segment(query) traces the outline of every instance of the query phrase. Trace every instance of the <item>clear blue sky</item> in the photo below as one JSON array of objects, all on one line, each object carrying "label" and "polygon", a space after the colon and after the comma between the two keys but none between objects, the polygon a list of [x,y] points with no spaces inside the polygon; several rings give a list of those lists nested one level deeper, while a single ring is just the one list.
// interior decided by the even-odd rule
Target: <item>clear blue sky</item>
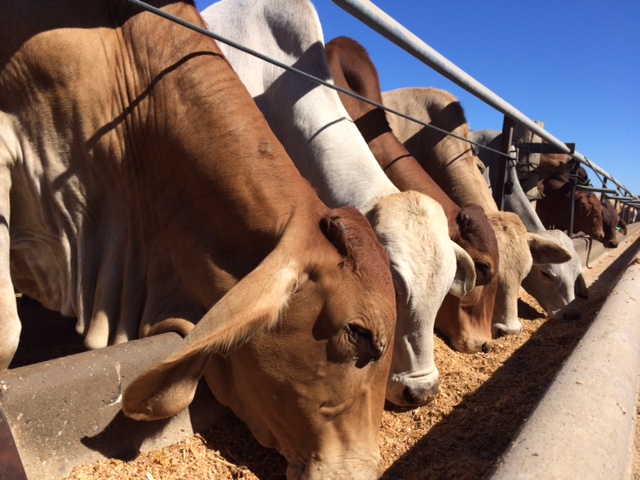
[{"label": "clear blue sky", "polygon": [[[636,195],[640,195],[640,14],[640,0],[558,0],[539,2],[519,0],[494,0],[490,2],[475,0],[376,0],[376,5],[449,60],[531,119],[543,121],[547,130],[561,141],[576,143],[576,150],[614,177]],[[379,72],[383,91],[404,87],[436,87],[453,93],[461,101],[472,129],[502,129],[502,115],[417,60],[363,24],[329,0],[312,0],[320,17],[326,42],[340,35],[351,36],[367,49]],[[215,2],[209,0],[196,0],[199,10]]]}]

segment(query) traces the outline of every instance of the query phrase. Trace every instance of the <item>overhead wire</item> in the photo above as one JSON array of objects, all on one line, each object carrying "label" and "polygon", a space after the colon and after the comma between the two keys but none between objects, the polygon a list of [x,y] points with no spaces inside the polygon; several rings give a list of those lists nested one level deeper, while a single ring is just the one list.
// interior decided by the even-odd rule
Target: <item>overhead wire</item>
[{"label": "overhead wire", "polygon": [[[140,0],[123,0],[140,8],[164,18],[191,30],[216,40],[285,70],[296,74],[320,85],[334,90],[371,105],[375,107],[441,133],[458,139],[508,159],[512,158],[509,154],[476,142],[417,119],[350,91],[337,86],[331,82],[321,79],[301,70],[271,58],[257,51],[242,45],[206,29],[193,24],[172,14],[166,12]],[[586,163],[593,171],[597,173],[590,160],[585,157]],[[612,180],[616,185],[621,186],[613,178]]]},{"label": "overhead wire", "polygon": [[331,82],[318,78],[313,75],[269,57],[257,51],[233,41],[213,32],[193,24],[139,0],[123,0],[150,12],[154,13],[166,19],[244,52],[283,69],[301,76],[313,82],[347,95],[378,108],[444,134],[458,139],[487,150],[504,157],[511,158],[508,154],[457,135],[453,133],[417,119],[350,91],[337,86]]}]

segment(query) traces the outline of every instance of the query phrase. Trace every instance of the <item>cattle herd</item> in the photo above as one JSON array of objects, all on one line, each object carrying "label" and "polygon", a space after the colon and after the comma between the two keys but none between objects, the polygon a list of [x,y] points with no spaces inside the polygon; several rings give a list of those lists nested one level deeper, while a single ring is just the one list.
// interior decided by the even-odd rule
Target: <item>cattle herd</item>
[{"label": "cattle herd", "polygon": [[345,36],[325,42],[318,16],[309,0],[221,0],[200,13],[190,1],[153,0],[154,6],[277,60],[438,128],[431,129],[316,83],[122,1],[57,1],[55,7],[31,0],[1,3],[0,58],[0,216],[0,368],[7,368],[17,348],[21,330],[15,292],[74,318],[88,348],[94,349],[168,331],[184,335],[183,346],[127,386],[121,408],[130,417],[147,420],[168,418],[188,407],[202,376],[217,399],[244,421],[261,444],[278,450],[287,460],[287,479],[377,478],[381,475],[378,433],[385,401],[404,407],[421,406],[438,393],[438,369],[434,359],[434,333],[438,331],[453,349],[466,353],[489,352],[493,338],[521,333],[517,304],[520,285],[536,299],[551,318],[581,316],[574,298],[587,296],[580,258],[567,234],[570,204],[575,203],[575,228],[612,249],[627,226],[614,206],[592,193],[572,194],[569,156],[541,155],[537,203],[521,188],[514,164],[507,162],[506,177],[513,187],[503,199],[494,198],[500,159],[480,147],[501,141],[499,131],[470,131],[462,108],[454,96],[437,89],[415,88],[381,92],[377,71],[364,48]]}]

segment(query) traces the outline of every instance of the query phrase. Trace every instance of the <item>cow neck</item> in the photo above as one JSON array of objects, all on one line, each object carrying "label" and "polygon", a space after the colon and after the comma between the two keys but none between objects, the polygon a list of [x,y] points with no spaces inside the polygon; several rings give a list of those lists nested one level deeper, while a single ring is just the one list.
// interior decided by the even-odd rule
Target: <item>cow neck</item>
[{"label": "cow neck", "polygon": [[424,194],[432,198],[442,206],[450,224],[455,223],[455,219],[460,209],[438,185],[399,141],[392,132],[388,124],[383,110],[376,108],[361,116],[355,122],[361,132],[374,156],[388,177],[400,191],[413,190]]},{"label": "cow neck", "polygon": [[455,218],[460,209],[421,166],[400,142],[390,129],[383,110],[377,108],[368,112],[355,121],[375,158],[394,185],[401,191],[411,190],[422,193],[432,198],[442,206],[448,218]]}]

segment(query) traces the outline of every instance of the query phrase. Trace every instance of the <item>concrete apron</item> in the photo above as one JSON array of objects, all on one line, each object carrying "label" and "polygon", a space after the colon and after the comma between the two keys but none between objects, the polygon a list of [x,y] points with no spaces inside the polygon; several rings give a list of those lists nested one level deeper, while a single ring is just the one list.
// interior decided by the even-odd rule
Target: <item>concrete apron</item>
[{"label": "concrete apron", "polygon": [[[538,405],[489,478],[493,480],[536,479],[632,479],[636,406],[640,365],[640,260],[637,256],[625,270],[589,329],[563,367]],[[640,239],[636,239],[631,247],[635,256],[640,248]]]},{"label": "concrete apron", "polygon": [[149,422],[137,421],[125,417],[120,408],[121,395],[124,388],[143,371],[168,357],[182,341],[178,334],[169,333],[98,350],[86,352],[50,361],[0,372],[0,480],[52,480],[63,478],[77,465],[93,463],[109,458],[134,459],[138,453],[162,448],[179,442],[197,432],[204,432],[230,411],[217,402],[202,381],[191,407],[169,420]]}]

